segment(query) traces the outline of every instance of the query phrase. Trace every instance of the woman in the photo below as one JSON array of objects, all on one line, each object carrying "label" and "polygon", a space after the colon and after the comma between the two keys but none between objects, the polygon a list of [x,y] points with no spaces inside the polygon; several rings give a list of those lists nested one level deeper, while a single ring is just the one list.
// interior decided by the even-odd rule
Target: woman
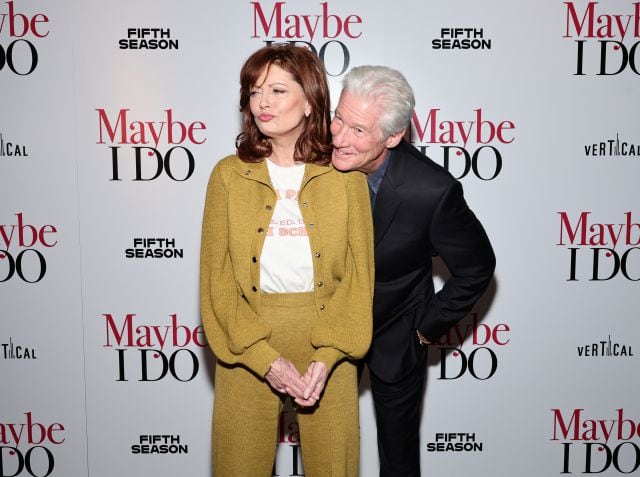
[{"label": "woman", "polygon": [[203,223],[201,261],[201,314],[208,340],[217,358],[213,420],[213,465],[215,477],[270,476],[275,456],[278,415],[287,394],[297,403],[303,463],[307,476],[357,476],[359,461],[358,396],[355,360],[364,356],[370,344],[373,277],[373,244],[370,205],[365,176],[360,173],[340,173],[330,165],[329,96],[324,69],[317,57],[305,48],[284,45],[263,48],[248,58],[241,71],[240,106],[244,127],[236,142],[237,154],[223,159],[214,168],[208,186]]}]

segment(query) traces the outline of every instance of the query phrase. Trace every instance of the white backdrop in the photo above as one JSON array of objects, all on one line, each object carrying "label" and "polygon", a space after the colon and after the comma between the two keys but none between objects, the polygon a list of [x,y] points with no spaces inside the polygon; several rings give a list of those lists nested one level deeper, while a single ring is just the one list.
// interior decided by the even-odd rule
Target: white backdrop
[{"label": "white backdrop", "polygon": [[[126,2],[12,0],[0,6],[0,477],[185,475],[209,476],[210,421],[213,398],[213,358],[201,329],[197,292],[200,228],[206,181],[217,160],[232,152],[239,129],[238,76],[245,57],[269,41],[308,42],[325,61],[335,106],[345,71],[360,64],[384,64],[402,71],[415,89],[417,103],[410,137],[415,146],[462,180],[468,202],[484,224],[495,248],[499,267],[489,290],[472,314],[431,350],[421,432],[423,475],[467,476],[640,475],[639,335],[637,282],[640,278],[640,234],[637,181],[640,172],[639,79],[640,3],[627,0],[518,2],[491,0],[365,2],[361,0]],[[361,388],[362,476],[377,476],[378,465],[372,404],[366,376]],[[297,448],[297,431],[288,411],[283,414],[275,476],[299,476],[304,474]],[[144,42],[168,48],[121,49],[121,45]],[[447,276],[441,265],[438,283]]]}]

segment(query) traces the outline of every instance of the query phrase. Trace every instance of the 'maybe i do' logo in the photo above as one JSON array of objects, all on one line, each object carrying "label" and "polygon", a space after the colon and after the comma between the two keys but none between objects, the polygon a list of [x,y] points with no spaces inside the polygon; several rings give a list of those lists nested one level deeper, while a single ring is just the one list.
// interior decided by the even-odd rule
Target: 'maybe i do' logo
[{"label": "'maybe i do' logo", "polygon": [[[154,181],[164,174],[173,181],[187,181],[195,170],[195,161],[193,153],[187,146],[200,145],[206,141],[204,134],[207,125],[200,121],[187,122],[175,119],[173,109],[164,109],[162,121],[131,120],[128,109],[121,109],[114,115],[101,108],[97,108],[98,118],[98,144],[112,144],[108,147],[111,151],[111,181],[120,181],[128,177],[135,181]],[[124,146],[131,146],[129,150],[120,150]],[[169,147],[160,149],[160,143]]]},{"label": "'maybe i do' logo", "polygon": [[345,41],[357,39],[362,35],[361,27],[362,19],[359,15],[353,14],[340,15],[330,10],[329,2],[320,2],[320,11],[311,12],[290,12],[287,2],[281,1],[273,4],[264,5],[260,2],[251,2],[252,14],[252,38],[264,38],[265,45],[270,45],[276,42],[287,42],[292,44],[305,45],[318,55],[323,64],[329,76],[340,76],[348,70],[350,63],[350,53]]},{"label": "'maybe i do' logo", "polygon": [[640,281],[640,224],[636,222],[630,211],[624,213],[622,222],[615,223],[603,223],[592,219],[590,211],[583,211],[575,215],[571,215],[565,211],[558,212],[560,220],[560,227],[559,239],[556,245],[566,247],[569,257],[569,269],[567,281],[578,281],[582,278],[586,278],[591,281],[607,281],[617,277],[624,278],[631,281]]},{"label": "'maybe i do' logo", "polygon": [[64,434],[65,430],[64,426],[60,423],[45,424],[37,421],[33,418],[32,412],[26,412],[19,422],[0,422],[0,477],[47,477],[53,474],[55,467],[54,446],[62,444],[65,440]]},{"label": "'maybe i do' logo", "polygon": [[142,382],[154,382],[171,378],[183,382],[189,382],[197,376],[200,366],[198,357],[188,346],[206,347],[207,343],[202,325],[192,328],[178,322],[177,314],[170,315],[170,323],[165,325],[149,324],[138,324],[135,314],[127,314],[122,320],[112,314],[102,314],[105,321],[105,348],[112,348],[116,352],[117,374],[116,381],[123,382],[128,381],[132,378]]},{"label": "'maybe i do' logo", "polygon": [[[491,326],[479,322],[478,314],[474,312],[470,316],[472,320],[466,319],[458,323],[437,341],[434,349],[440,352],[440,375],[438,379],[447,380],[456,380],[468,374],[478,380],[487,380],[494,376],[498,368],[498,356],[493,348],[501,348],[509,344],[510,340],[509,336],[510,328],[507,324],[501,323]],[[472,349],[463,349],[463,344],[469,339]]]},{"label": "'maybe i do' logo", "polygon": [[566,6],[566,20],[564,38],[575,38],[577,55],[575,75],[585,75],[589,74],[604,75],[617,75],[629,69],[636,74],[640,74],[640,65],[637,53],[640,35],[640,2],[625,3],[633,8],[633,12],[613,13],[602,8],[610,8],[610,2],[588,2],[584,8],[580,8],[573,2],[563,2]]},{"label": "'maybe i do' logo", "polygon": [[472,120],[453,120],[443,119],[439,108],[432,108],[425,114],[414,111],[412,120],[411,141],[424,155],[439,163],[452,174],[455,178],[460,179],[471,173],[476,178],[487,181],[493,180],[500,174],[503,164],[503,157],[498,147],[512,143],[514,139],[513,131],[516,125],[510,120],[496,121],[485,118],[482,108],[474,109]]},{"label": "'maybe i do' logo", "polygon": [[47,270],[47,262],[43,251],[57,245],[58,241],[56,237],[57,230],[55,226],[50,224],[42,225],[35,225],[28,223],[22,212],[15,213],[15,223],[0,224],[0,283],[7,282],[12,279],[18,279],[24,282],[31,283],[38,283],[45,277]]},{"label": "'maybe i do' logo", "polygon": [[[16,75],[25,76],[31,74],[36,68],[38,64],[38,52],[33,41],[37,39],[41,39],[49,35],[48,16],[42,13],[27,14],[17,11],[13,0],[0,4],[0,75],[8,70]],[[4,36],[8,34],[8,40]]]},{"label": "'maybe i do' logo", "polygon": [[552,409],[553,417],[553,430],[551,440],[559,442],[562,448],[561,474],[571,474],[575,472],[586,474],[601,474],[608,471],[605,475],[622,474],[626,475],[631,474],[640,468],[640,448],[638,444],[640,436],[640,423],[633,419],[629,419],[622,408],[617,409],[613,415],[604,419],[594,418],[585,414],[581,407],[567,412],[560,409]]}]

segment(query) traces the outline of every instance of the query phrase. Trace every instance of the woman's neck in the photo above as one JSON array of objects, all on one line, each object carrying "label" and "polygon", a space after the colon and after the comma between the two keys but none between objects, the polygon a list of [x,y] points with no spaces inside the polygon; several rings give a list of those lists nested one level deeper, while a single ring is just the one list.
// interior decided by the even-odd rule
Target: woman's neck
[{"label": "woman's neck", "polygon": [[295,141],[291,142],[276,141],[272,141],[271,146],[272,146],[272,150],[271,154],[268,158],[274,163],[280,166],[291,166],[295,165],[294,155],[295,149]]}]

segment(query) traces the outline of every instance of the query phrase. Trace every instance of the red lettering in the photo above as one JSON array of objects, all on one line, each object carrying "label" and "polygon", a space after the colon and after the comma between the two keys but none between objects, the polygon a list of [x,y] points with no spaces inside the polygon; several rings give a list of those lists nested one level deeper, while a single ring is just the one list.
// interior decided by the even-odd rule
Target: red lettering
[{"label": "red lettering", "polygon": [[37,23],[48,23],[49,21],[48,17],[46,15],[42,14],[35,14],[31,21],[31,29],[33,34],[37,37],[42,38],[48,36],[49,32],[49,30],[48,30],[44,33],[39,33],[37,29]]},{"label": "red lettering", "polygon": [[640,234],[636,235],[636,240],[632,240],[632,231],[635,227],[640,233],[640,224],[632,222],[632,216],[631,218],[632,213],[629,211],[624,214],[626,218],[626,230],[625,241],[626,245],[633,246],[640,245]]},{"label": "red lettering", "polygon": [[[506,339],[505,341],[501,341],[498,336],[498,333],[506,333],[510,331],[509,325],[502,323],[497,324],[493,328],[485,324],[479,323],[477,311],[472,314],[472,331],[473,345],[482,346],[490,342],[492,342],[497,345],[503,346],[509,343],[511,339]],[[480,338],[479,330],[483,332],[483,337],[481,340]]]},{"label": "red lettering", "polygon": [[350,38],[359,38],[363,33],[353,31],[354,26],[362,23],[362,18],[357,15],[347,15],[344,20],[339,15],[330,13],[328,2],[321,2],[321,14],[317,15],[303,14],[305,15],[291,14],[283,16],[283,7],[287,2],[275,2],[270,14],[262,9],[260,2],[250,2],[253,7],[253,33],[252,38],[258,38],[262,36],[280,39],[284,38],[293,39],[300,39],[308,36],[312,42],[318,30],[319,25],[321,21],[321,33],[324,38],[336,38],[343,33]]},{"label": "red lettering", "polygon": [[[191,332],[188,327],[183,325],[179,325],[177,321],[177,315],[172,313],[171,317],[172,321],[173,339],[173,347],[182,347],[186,346],[190,343],[191,339]],[[178,334],[182,330],[184,333],[184,342],[180,343]]]},{"label": "red lettering", "polygon": [[571,23],[572,23],[577,36],[581,36],[585,23],[587,24],[588,30],[586,37],[593,37],[594,15],[594,7],[599,2],[589,2],[585,11],[585,13],[581,21],[579,18],[574,6],[573,2],[564,2],[567,6],[566,29],[564,37],[571,37],[570,30]]},{"label": "red lettering", "polygon": [[567,439],[568,437],[572,426],[573,428],[573,436],[568,439],[579,440],[579,430],[580,414],[583,409],[575,409],[568,424],[565,424],[561,411],[558,409],[552,409],[554,416],[553,438],[550,440],[558,440],[557,428],[560,427],[560,432],[563,439]]},{"label": "red lettering", "polygon": [[[586,7],[584,13],[581,18],[572,2],[564,2],[567,7],[566,22],[566,26],[564,38],[568,38],[572,37],[574,32],[577,37],[583,36],[586,38],[612,38],[619,36],[622,41],[630,31],[633,21],[633,32],[635,37],[638,37],[640,32],[640,2],[633,3],[634,7],[634,12],[628,15],[614,14],[601,14],[596,16],[595,7],[600,2],[589,2]],[[600,26],[596,30],[596,24]],[[586,34],[582,33],[586,30]]]},{"label": "red lettering", "polygon": [[[515,129],[515,124],[510,121],[503,121],[496,125],[491,121],[486,121],[482,119],[482,108],[474,109],[476,113],[476,142],[480,144],[487,144],[497,138],[499,142],[508,144],[512,142],[515,138],[507,139],[503,134],[503,130]],[[483,128],[488,126],[488,136],[483,140]],[[470,124],[474,124],[473,120]]]},{"label": "red lettering", "polygon": [[[633,222],[632,215],[630,211],[624,213],[625,219],[624,223],[589,223],[589,216],[591,212],[581,212],[577,221],[573,227],[566,212],[558,212],[560,215],[560,238],[557,245],[565,245],[572,244],[584,246],[601,246],[610,245],[615,248],[621,240],[619,239],[624,239],[624,243],[629,246],[635,246],[640,245],[640,224]],[[569,242],[565,244],[565,233]],[[587,237],[588,232],[592,234]]]},{"label": "red lettering", "polygon": [[196,138],[194,130],[197,130],[202,131],[206,130],[206,127],[204,123],[197,121],[192,123],[189,127],[188,132],[189,141],[195,144],[202,144],[206,141],[206,137],[199,141]]},{"label": "red lettering", "polygon": [[344,25],[344,31],[346,35],[350,38],[359,38],[362,34],[362,32],[355,34],[351,32],[351,24],[362,24],[362,18],[357,15],[350,15],[345,18]]},{"label": "red lettering", "polygon": [[506,345],[511,341],[502,334],[510,332],[510,327],[504,323],[500,323],[492,327],[485,324],[480,323],[477,311],[471,314],[471,324],[462,325],[458,323],[451,328],[446,334],[441,337],[437,344],[451,346],[458,345],[461,347],[471,331],[472,342],[474,346],[483,346],[490,342],[500,346]]},{"label": "red lettering", "polygon": [[257,31],[257,20],[259,19],[263,32],[265,36],[270,36],[269,32],[274,19],[274,15],[277,15],[275,22],[276,28],[276,35],[270,35],[276,38],[282,38],[281,25],[281,13],[283,2],[276,2],[268,23],[261,6],[259,2],[250,2],[254,7],[254,29],[252,38],[256,38],[260,37]]},{"label": "red lettering", "polygon": [[[153,144],[157,148],[165,130],[168,144],[182,144],[186,139],[195,144],[203,144],[207,138],[196,138],[196,131],[206,131],[206,125],[198,120],[187,125],[181,121],[174,121],[172,108],[164,110],[166,120],[161,122],[145,121],[136,121],[128,122],[127,113],[130,109],[120,109],[115,122],[110,120],[105,110],[97,108],[99,124],[99,140],[96,144],[105,144],[106,140],[105,135],[111,143],[124,144],[149,144],[148,137],[152,139]],[[130,136],[127,136],[127,131],[131,131]]]},{"label": "red lettering", "polygon": [[564,238],[564,233],[566,232],[570,244],[574,244],[579,231],[580,233],[580,238],[579,245],[586,245],[586,237],[588,216],[592,212],[582,212],[574,230],[572,229],[570,221],[566,212],[558,212],[561,218],[560,229],[560,239],[557,245],[565,245]]},{"label": "red lettering", "polygon": [[501,346],[508,344],[510,341],[510,339],[506,339],[505,341],[501,341],[499,337],[498,338],[498,333],[507,333],[511,330],[507,324],[501,324],[503,323],[499,324],[494,327],[492,335],[494,343]]},{"label": "red lettering", "polygon": [[428,127],[430,126],[429,138],[426,142],[433,143],[437,142],[435,138],[436,138],[436,115],[439,109],[433,108],[429,110],[429,114],[425,123],[424,128],[421,128],[420,122],[417,115],[415,111],[413,112],[412,119],[414,126],[418,135],[419,142],[421,143],[425,142],[424,137]]},{"label": "red lettering", "polygon": [[[44,425],[36,422],[32,422],[31,416],[31,412],[25,413],[27,417],[28,442],[31,444],[39,445],[46,439],[47,435],[47,431]],[[34,427],[39,434],[37,441],[35,436]]]},{"label": "red lettering", "polygon": [[36,37],[41,38],[48,36],[49,30],[45,32],[38,32],[38,23],[48,23],[49,20],[47,16],[43,14],[37,14],[30,18],[23,14],[14,12],[14,1],[5,2],[8,6],[8,14],[6,13],[0,15],[2,18],[0,22],[0,32],[4,31],[5,21],[8,16],[9,30],[9,36],[12,37],[21,38],[25,36],[30,32]]},{"label": "red lettering", "polygon": [[[564,419],[559,409],[552,409],[554,416],[554,425],[553,438],[550,440],[567,439],[577,441],[595,441],[602,440],[606,443],[612,438],[622,441],[627,441],[637,436],[640,437],[640,424],[628,419],[624,419],[624,411],[622,408],[616,409],[617,415],[615,419],[589,419],[581,420],[581,413],[584,409],[580,408],[574,410],[568,423]],[[579,433],[582,428],[582,434]]]},{"label": "red lettering", "polygon": [[[24,247],[30,247],[34,245],[38,239],[38,233],[35,227],[31,225],[23,223],[22,213],[16,214],[18,221],[19,242],[19,246]],[[27,230],[30,235],[29,239],[29,243],[26,242],[26,237],[25,230]]]},{"label": "red lettering", "polygon": [[[640,439],[640,423],[636,424],[633,420],[624,419],[623,414],[623,409],[617,409],[617,415],[618,429],[617,436],[618,440],[629,440],[635,437],[636,434]],[[629,425],[629,430],[627,434],[623,434],[623,430],[626,423]]]},{"label": "red lettering", "polygon": [[[128,109],[121,109],[119,112],[116,123],[113,127],[108,118],[104,109],[95,109],[98,111],[99,119],[99,140],[97,144],[105,144],[103,137],[103,124],[106,129],[110,142],[116,142],[122,144],[127,144],[127,140],[125,128],[126,122],[126,116]],[[116,141],[116,131],[119,127],[120,137],[119,141]]]},{"label": "red lettering", "polygon": [[[321,3],[322,7],[323,29],[323,38],[336,38],[341,33],[342,29],[342,22],[339,16],[332,14],[328,14],[328,2]],[[330,19],[334,21],[335,28],[333,34],[331,34],[329,25]]]},{"label": "red lettering", "polygon": [[64,442],[66,438],[56,438],[55,433],[59,433],[65,430],[64,426],[59,423],[54,423],[49,426],[34,421],[31,412],[25,412],[26,423],[16,424],[10,423],[4,424],[0,423],[0,444],[7,445],[13,444],[17,447],[21,442],[25,426],[27,431],[27,443],[31,445],[39,445],[48,440],[53,444],[60,444]]},{"label": "red lettering", "polygon": [[120,331],[119,332],[112,314],[103,314],[106,320],[106,343],[103,347],[113,347],[110,343],[110,337],[112,333],[116,343],[121,346],[123,338],[126,332],[126,344],[123,346],[133,347],[133,335],[132,320],[135,316],[135,314],[127,314]]},{"label": "red lettering", "polygon": [[[473,340],[473,345],[483,346],[491,340],[492,335],[490,327],[484,324],[477,322],[477,315],[478,314],[474,313],[473,318],[473,334],[472,332]],[[484,337],[481,341],[479,332],[481,329],[484,333]]]},{"label": "red lettering", "polygon": [[58,230],[52,225],[45,225],[39,228],[24,222],[23,213],[16,213],[17,221],[17,225],[4,225],[0,224],[0,237],[4,243],[5,248],[8,250],[11,245],[16,226],[18,231],[18,247],[31,247],[39,242],[44,246],[49,248],[56,245],[58,241],[48,242],[44,234],[54,234]]},{"label": "red lettering", "polygon": [[[420,143],[457,144],[461,142],[465,148],[470,140],[478,144],[488,144],[495,139],[504,144],[513,143],[514,137],[507,137],[507,131],[515,129],[515,124],[511,121],[503,121],[497,124],[491,121],[482,119],[482,108],[475,109],[475,121],[439,121],[437,116],[438,108],[430,109],[423,128],[415,111],[413,112],[412,119]],[[428,133],[428,139],[424,140]]]},{"label": "red lettering", "polygon": [[[22,14],[18,14],[14,13],[13,1],[6,2],[9,7],[9,28],[10,28],[9,32],[11,37],[22,37],[26,35],[29,31],[29,20],[26,16]],[[20,27],[22,30],[19,34],[16,28],[16,19],[19,19],[22,24]]]},{"label": "red lettering", "polygon": [[[57,229],[52,225],[44,225],[40,230],[39,235],[39,239],[41,244],[46,247],[52,247],[56,245],[57,244],[57,240],[51,243],[47,243],[45,239],[45,233],[47,234],[56,233]],[[51,230],[46,230],[48,228]]]},{"label": "red lettering", "polygon": [[207,346],[207,342],[205,332],[203,326],[198,326],[194,329],[193,334],[193,339],[194,343],[198,346],[203,347]]},{"label": "red lettering", "polygon": [[201,347],[207,346],[206,338],[204,334],[204,330],[202,326],[197,326],[193,330],[187,326],[179,324],[177,314],[170,314],[171,320],[170,325],[140,325],[134,328],[132,323],[137,314],[127,314],[120,328],[119,328],[112,314],[104,314],[102,315],[106,320],[106,344],[102,347],[113,347],[112,340],[116,345],[128,347],[148,347],[159,346],[162,350],[167,343],[167,339],[171,333],[172,346],[179,348],[185,347],[193,341],[194,344]]}]

